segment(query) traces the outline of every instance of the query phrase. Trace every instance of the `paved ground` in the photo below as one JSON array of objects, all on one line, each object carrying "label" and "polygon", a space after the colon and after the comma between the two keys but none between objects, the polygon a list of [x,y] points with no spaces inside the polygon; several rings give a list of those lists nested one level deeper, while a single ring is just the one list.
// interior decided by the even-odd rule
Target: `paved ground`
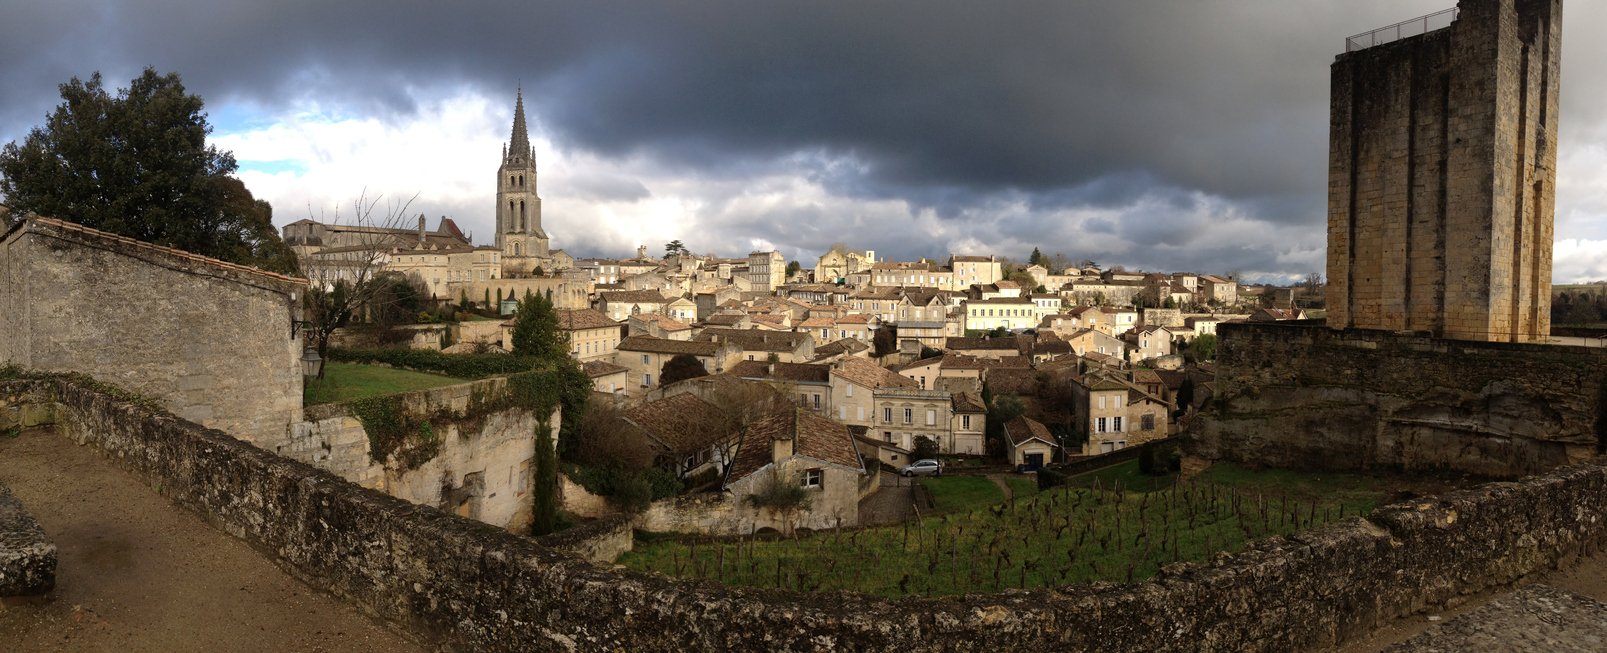
[{"label": "paved ground", "polygon": [[881,489],[862,500],[859,505],[859,522],[861,526],[897,524],[911,516],[912,494],[914,479],[907,479],[883,470],[880,474]]},{"label": "paved ground", "polygon": [[421,649],[345,604],[316,592],[281,571],[242,542],[212,528],[190,513],[180,510],[131,475],[111,465],[93,451],[47,431],[31,431],[15,437],[0,436],[0,480],[10,487],[58,547],[57,589],[44,600],[0,606],[0,651],[142,652],[149,651],[341,651],[400,653]]},{"label": "paved ground", "polygon": [[1470,597],[1466,602],[1451,609],[1406,617],[1380,629],[1367,638],[1340,648],[1340,653],[1420,653],[1462,651],[1560,652],[1583,651],[1607,651],[1607,570],[1607,553],[1570,562],[1562,569],[1539,576],[1523,587]]}]

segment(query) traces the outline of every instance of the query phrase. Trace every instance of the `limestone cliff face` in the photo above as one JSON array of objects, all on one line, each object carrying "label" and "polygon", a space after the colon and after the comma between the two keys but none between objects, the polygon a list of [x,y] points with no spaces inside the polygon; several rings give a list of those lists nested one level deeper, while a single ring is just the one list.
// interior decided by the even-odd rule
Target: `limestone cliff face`
[{"label": "limestone cliff face", "polygon": [[1607,350],[1584,348],[1452,341],[1371,331],[1335,331],[1316,325],[1222,324],[1215,397],[1211,408],[1189,436],[1192,452],[1203,457],[1279,467],[1347,469],[1440,469],[1492,477],[1513,477],[1539,472],[1593,455],[1597,449],[1602,390],[1607,379]]}]

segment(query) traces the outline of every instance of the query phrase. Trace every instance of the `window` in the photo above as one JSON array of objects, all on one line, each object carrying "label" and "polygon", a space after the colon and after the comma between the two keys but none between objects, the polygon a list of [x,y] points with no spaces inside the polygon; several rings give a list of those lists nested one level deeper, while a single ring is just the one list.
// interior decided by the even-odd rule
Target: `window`
[{"label": "window", "polygon": [[1102,395],[1098,397],[1098,406],[1101,410],[1106,408],[1106,397]]},{"label": "window", "polygon": [[808,406],[809,403],[807,394],[803,393],[800,393],[799,400],[799,406]]},{"label": "window", "polygon": [[802,486],[806,488],[817,488],[822,485],[823,477],[823,469],[810,469],[804,471],[802,477]]},{"label": "window", "polygon": [[642,381],[642,385],[645,387],[651,386],[651,374],[643,374]]},{"label": "window", "polygon": [[821,395],[817,393],[812,395],[813,407],[814,409],[819,410],[821,407]]},{"label": "window", "polygon": [[884,431],[884,441],[889,443],[893,442],[893,436],[892,432],[888,431]]},{"label": "window", "polygon": [[853,397],[853,386],[854,385],[850,384],[846,386],[846,397]]},{"label": "window", "polygon": [[865,419],[865,411],[863,406],[859,406],[861,407],[857,407],[857,415],[856,419],[862,421]]},{"label": "window", "polygon": [[1106,432],[1107,418],[1101,417],[1096,419],[1096,433],[1102,433]]},{"label": "window", "polygon": [[892,408],[888,407],[884,407],[883,412],[883,419],[884,423],[891,423],[893,418],[892,417]]},{"label": "window", "polygon": [[1119,416],[1112,418],[1112,432],[1123,432],[1123,418]]},{"label": "window", "polygon": [[645,365],[650,364],[650,358],[648,354],[641,354],[641,362]]},{"label": "window", "polygon": [[839,411],[838,420],[846,420],[846,406],[839,406]]},{"label": "window", "polygon": [[1146,414],[1141,416],[1141,430],[1147,431],[1151,431],[1155,429],[1155,416],[1152,414]]},{"label": "window", "polygon": [[903,411],[903,423],[908,424],[913,424],[913,408],[904,408]]},{"label": "window", "polygon": [[936,411],[932,409],[928,409],[926,412],[926,425],[931,426],[935,425],[935,419]]},{"label": "window", "polygon": [[1118,408],[1122,407],[1123,401],[1123,397],[1120,395],[1116,395],[1112,397],[1113,403],[1113,408]]},{"label": "window", "polygon": [[962,429],[970,430],[971,426],[971,415],[962,415]]}]

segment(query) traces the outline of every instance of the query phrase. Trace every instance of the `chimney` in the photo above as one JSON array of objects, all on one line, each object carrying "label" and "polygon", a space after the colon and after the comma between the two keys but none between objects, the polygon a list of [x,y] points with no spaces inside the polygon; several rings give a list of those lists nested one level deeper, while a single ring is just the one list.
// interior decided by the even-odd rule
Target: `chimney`
[{"label": "chimney", "polygon": [[418,218],[419,247],[423,247],[426,241],[426,219],[425,215],[421,213]]}]

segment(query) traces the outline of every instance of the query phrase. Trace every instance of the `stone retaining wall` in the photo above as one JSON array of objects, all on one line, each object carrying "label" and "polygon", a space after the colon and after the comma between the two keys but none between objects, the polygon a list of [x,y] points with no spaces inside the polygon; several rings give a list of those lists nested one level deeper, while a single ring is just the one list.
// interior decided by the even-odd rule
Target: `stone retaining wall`
[{"label": "stone retaining wall", "polygon": [[0,597],[33,596],[45,594],[54,588],[57,563],[57,550],[32,516],[28,514],[21,503],[4,484],[0,484]]},{"label": "stone retaining wall", "polygon": [[1537,473],[1595,455],[1607,429],[1603,398],[1607,392],[1607,349],[1563,346],[1459,341],[1365,330],[1340,331],[1309,324],[1243,323],[1220,325],[1215,399],[1184,439],[1190,456],[1293,469],[1351,469],[1446,470],[1502,479]]},{"label": "stone retaining wall", "polygon": [[1507,584],[1600,547],[1607,529],[1607,463],[1590,461],[1518,483],[1497,483],[1378,510],[1370,515],[1291,537],[1260,540],[1243,553],[1219,556],[1205,564],[1172,564],[1152,581],[1131,585],[1107,584],[948,598],[886,600],[843,593],[815,595],[730,587],[599,567],[498,529],[392,498],[164,413],[154,413],[64,381],[0,382],[0,405],[54,403],[62,432],[145,479],[170,499],[247,542],[305,581],[450,651],[737,650],[794,651],[1271,651],[1304,650],[1343,642],[1393,618]]}]

